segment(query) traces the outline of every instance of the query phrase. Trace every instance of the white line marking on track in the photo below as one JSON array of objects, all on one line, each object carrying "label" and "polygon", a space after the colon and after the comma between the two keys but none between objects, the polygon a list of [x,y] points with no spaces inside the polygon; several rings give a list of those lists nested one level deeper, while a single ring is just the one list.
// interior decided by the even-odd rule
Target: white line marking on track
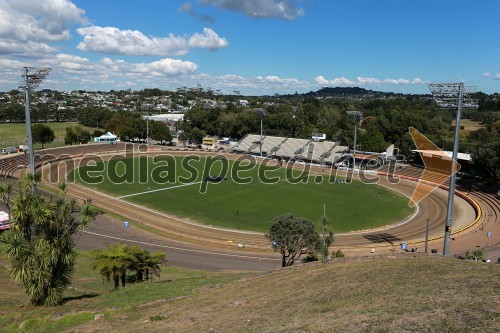
[{"label": "white line marking on track", "polygon": [[146,191],[132,194],[116,197],[119,199],[146,194],[156,192],[173,189],[176,188],[188,186],[192,185],[199,184],[202,182],[200,181],[201,182],[196,182],[185,184],[175,186],[159,189]]},{"label": "white line marking on track", "polygon": [[261,257],[241,255],[225,253],[205,251],[201,250],[189,249],[171,246],[139,241],[117,237],[106,235],[101,234],[88,231],[81,231],[85,233],[106,238],[108,238],[128,242],[130,242],[158,247],[176,250],[190,252],[207,254],[223,256],[242,258],[251,259],[265,260],[269,260],[273,261],[282,260],[279,258],[275,258]]}]

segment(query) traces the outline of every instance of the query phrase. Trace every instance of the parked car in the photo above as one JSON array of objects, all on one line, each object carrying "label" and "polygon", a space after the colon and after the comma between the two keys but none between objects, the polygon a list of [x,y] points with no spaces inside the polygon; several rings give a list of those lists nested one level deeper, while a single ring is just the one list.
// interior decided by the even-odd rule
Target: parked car
[{"label": "parked car", "polygon": [[2,148],[0,152],[2,154],[10,154],[15,153],[17,152],[17,148],[12,147],[8,147],[6,148]]}]

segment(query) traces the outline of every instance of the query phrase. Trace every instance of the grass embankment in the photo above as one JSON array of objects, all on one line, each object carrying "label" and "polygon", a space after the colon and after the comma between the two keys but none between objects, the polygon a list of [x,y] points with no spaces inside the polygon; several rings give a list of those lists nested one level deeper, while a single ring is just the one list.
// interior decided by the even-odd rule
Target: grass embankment
[{"label": "grass embankment", "polygon": [[[119,161],[104,162],[92,167],[91,177],[77,177],[78,182],[116,196],[120,196],[149,191],[153,192],[125,198],[126,200],[158,210],[220,227],[267,232],[271,220],[278,215],[289,213],[308,218],[319,224],[325,206],[327,215],[332,218],[335,231],[342,232],[379,227],[399,221],[412,214],[412,209],[408,205],[408,199],[400,194],[377,185],[367,185],[355,180],[352,184],[340,183],[331,183],[327,176],[312,175],[304,174],[305,183],[299,182],[301,172],[296,170],[292,172],[280,167],[265,167],[257,164],[252,168],[238,173],[237,177],[245,182],[235,180],[236,174],[233,161],[229,161],[229,165],[225,180],[218,183],[200,183],[207,175],[220,175],[220,164],[215,164],[208,172],[205,158],[190,162],[188,166],[182,165],[182,157],[177,157],[174,164],[161,161],[154,163],[151,158],[139,165],[139,159],[127,159]],[[179,182],[180,177],[191,178],[189,181]],[[273,181],[267,184],[262,181],[263,177]],[[155,191],[163,188],[172,188],[164,191]],[[97,180],[94,185],[89,183],[93,180]],[[90,170],[88,166],[80,170]],[[207,193],[202,193],[205,185]],[[164,179],[160,178],[160,170]],[[186,183],[193,183],[185,187]]]},{"label": "grass embankment", "polygon": [[[420,255],[391,258],[343,259],[325,263],[315,263],[257,275],[217,274],[173,270],[162,275],[174,281],[129,286],[116,292],[102,291],[111,288],[110,284],[102,285],[92,271],[92,277],[82,275],[74,283],[80,288],[99,289],[101,294],[94,297],[87,297],[88,291],[71,290],[72,299],[57,308],[36,308],[21,306],[25,301],[17,287],[11,283],[5,291],[6,274],[0,270],[2,290],[1,327],[8,332],[16,332],[22,326],[24,331],[43,332],[75,331],[82,332],[233,332],[499,332],[500,325],[500,265]],[[106,318],[95,321],[93,316],[102,312]],[[80,261],[79,272],[84,262]]]},{"label": "grass embankment", "polygon": [[[26,132],[26,123],[5,123],[0,125],[0,147],[17,147],[21,144],[25,144],[27,135]],[[64,146],[64,138],[66,134],[66,127],[73,127],[79,125],[77,122],[50,122],[48,123],[41,123],[48,126],[54,131],[55,137],[54,142],[45,144],[43,148],[53,148],[55,147]],[[87,126],[80,126],[84,129],[88,131],[92,134],[97,128],[85,127]],[[34,149],[41,149],[41,144],[34,144]]]},{"label": "grass embankment", "polygon": [[[145,304],[152,302],[162,303],[168,300],[191,295],[194,290],[201,290],[237,280],[244,275],[237,273],[214,273],[170,267],[163,267],[160,279],[152,283],[129,284],[124,288],[113,291],[113,283],[103,280],[97,273],[90,268],[91,260],[88,252],[80,252],[72,286],[66,291],[63,305],[53,308],[29,306],[29,301],[20,285],[12,281],[7,270],[7,263],[4,259],[0,259],[0,332],[61,332],[76,326],[94,321],[95,314],[104,314],[108,321],[120,318],[138,318],[133,314],[140,309],[149,309]],[[146,312],[140,310],[141,316]]]}]

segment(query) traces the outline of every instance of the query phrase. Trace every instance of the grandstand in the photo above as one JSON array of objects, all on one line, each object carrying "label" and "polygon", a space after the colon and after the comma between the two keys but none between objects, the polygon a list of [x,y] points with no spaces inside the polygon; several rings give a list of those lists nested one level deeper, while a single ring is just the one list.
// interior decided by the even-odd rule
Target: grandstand
[{"label": "grandstand", "polygon": [[254,148],[259,146],[260,140],[260,135],[248,134],[241,140],[238,143],[232,150],[237,153],[248,153]]},{"label": "grandstand", "polygon": [[[287,138],[283,137],[282,137],[267,136],[263,138],[262,148],[262,152],[263,156],[269,156],[274,154],[278,148]],[[260,153],[260,148],[258,144],[256,147],[250,150],[250,153],[254,153],[255,154]]]},{"label": "grandstand", "polygon": [[284,141],[274,155],[286,159],[291,159],[303,153],[305,146],[309,144],[312,141],[308,139],[299,139],[289,138],[285,141]]},{"label": "grandstand", "polygon": [[321,142],[311,142],[309,145],[309,150],[312,151],[311,161],[316,163],[320,163],[324,160],[331,156],[331,153],[334,148],[337,144],[336,142],[323,141]]},{"label": "grandstand", "polygon": [[[349,148],[343,146],[339,146],[337,142],[326,141],[318,142],[314,142],[308,139],[301,139],[271,136],[264,136],[262,139],[262,155],[267,156],[285,159],[285,160],[298,159],[315,163],[328,164],[332,164],[340,158],[341,154]],[[260,154],[260,135],[248,134],[231,150],[236,153],[244,153],[256,155]]]}]

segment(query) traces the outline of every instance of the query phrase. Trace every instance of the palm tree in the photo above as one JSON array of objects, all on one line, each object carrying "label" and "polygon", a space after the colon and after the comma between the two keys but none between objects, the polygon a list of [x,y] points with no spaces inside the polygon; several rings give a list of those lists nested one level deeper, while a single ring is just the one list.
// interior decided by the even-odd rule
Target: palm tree
[{"label": "palm tree", "polygon": [[165,257],[166,257],[164,252],[156,252],[150,253],[147,250],[142,260],[144,260],[142,264],[145,271],[145,278],[147,282],[150,278],[152,282],[154,276],[160,277],[161,270],[161,266],[165,265]]},{"label": "palm tree", "polygon": [[136,281],[143,281],[144,279],[149,282],[149,279],[153,280],[154,276],[160,277],[161,270],[161,266],[164,265],[166,256],[164,252],[160,252],[160,251],[152,253],[139,247],[135,246],[129,246],[128,251],[135,256],[137,260],[134,266],[131,267],[132,270],[136,271]]},{"label": "palm tree", "polygon": [[31,189],[36,187],[36,178],[29,175],[17,184],[17,194],[12,200],[12,222],[13,228],[0,236],[0,253],[7,257],[11,262],[10,272],[15,279],[21,282],[32,304],[54,306],[61,302],[65,288],[70,285],[76,258],[75,243],[72,236],[81,226],[86,224],[96,216],[92,212],[84,208],[80,212],[80,216],[76,218],[74,209],[66,198],[61,198],[51,203]]},{"label": "palm tree", "polygon": [[93,251],[92,256],[94,260],[92,267],[94,270],[98,270],[101,275],[109,280],[113,278],[115,290],[119,287],[120,277],[122,282],[122,286],[124,287],[126,282],[126,271],[130,269],[134,264],[135,266],[137,260],[135,256],[127,251],[127,245],[123,243],[119,244],[107,244],[105,249],[98,249]]},{"label": "palm tree", "polygon": [[324,215],[321,221],[322,241],[321,247],[321,251],[323,255],[323,259],[327,261],[329,254],[329,246],[333,243],[334,239],[334,235],[333,231],[329,227],[329,220],[326,215]]},{"label": "palm tree", "polygon": [[122,286],[125,286],[126,274],[127,271],[135,271],[137,281],[149,280],[150,276],[160,276],[161,268],[165,260],[165,253],[161,252],[156,252],[152,253],[137,246],[122,243],[118,244],[107,244],[105,249],[94,250],[92,254],[93,261],[92,268],[98,270],[100,274],[109,281],[112,277],[114,281],[114,289],[119,288],[120,278],[122,282]]}]

